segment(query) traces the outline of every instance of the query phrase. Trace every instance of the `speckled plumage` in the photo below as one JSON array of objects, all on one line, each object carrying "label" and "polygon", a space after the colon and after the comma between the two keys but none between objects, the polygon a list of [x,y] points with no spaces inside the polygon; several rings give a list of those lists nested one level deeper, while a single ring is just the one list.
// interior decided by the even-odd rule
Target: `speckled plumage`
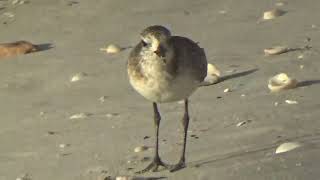
[{"label": "speckled plumage", "polygon": [[[138,43],[130,53],[128,63],[128,73],[131,85],[144,97],[154,102],[170,102],[184,99],[190,96],[196,89],[206,76],[207,70],[207,63],[205,54],[202,48],[201,48],[191,40],[187,38],[178,36],[171,36],[164,42],[160,42],[159,45],[165,44],[165,52],[163,57],[161,57],[154,52],[148,49],[143,47],[143,42]],[[157,36],[161,33],[151,31],[151,34]],[[146,35],[146,29],[142,34],[142,35]]]}]

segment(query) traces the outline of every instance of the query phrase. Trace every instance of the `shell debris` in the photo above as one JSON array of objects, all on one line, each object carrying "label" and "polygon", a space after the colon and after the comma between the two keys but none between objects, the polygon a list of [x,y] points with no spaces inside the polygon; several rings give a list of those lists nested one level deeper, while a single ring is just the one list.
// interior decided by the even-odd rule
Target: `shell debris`
[{"label": "shell debris", "polygon": [[221,73],[218,69],[217,67],[212,64],[208,63],[207,66],[207,75],[204,80],[202,84],[203,85],[209,85],[213,84],[217,82],[221,75]]},{"label": "shell debris", "polygon": [[298,104],[298,102],[294,100],[285,100],[286,103],[291,105],[292,104]]},{"label": "shell debris", "polygon": [[288,52],[290,49],[288,47],[284,46],[275,46],[273,47],[264,49],[264,53],[266,56],[273,55],[277,55]]},{"label": "shell debris", "polygon": [[271,91],[272,92],[276,92],[287,89],[291,89],[297,86],[297,80],[295,79],[290,78],[287,74],[283,73],[281,73],[269,79],[268,87]]},{"label": "shell debris", "polygon": [[71,145],[69,144],[59,144],[59,148],[63,149]]},{"label": "shell debris", "polygon": [[89,75],[85,74],[87,73],[81,72],[79,73],[78,73],[72,76],[70,79],[71,82],[76,82],[82,80],[87,76]]},{"label": "shell debris", "polygon": [[16,180],[32,180],[31,176],[28,174],[24,174],[16,178]]},{"label": "shell debris", "polygon": [[225,88],[227,89],[224,89],[223,93],[224,91],[224,93],[231,92],[230,88]]},{"label": "shell debris", "polygon": [[146,146],[139,146],[135,148],[134,149],[135,154],[136,153],[148,150],[150,148]]},{"label": "shell debris", "polygon": [[284,143],[278,146],[275,152],[277,154],[278,154],[290,151],[302,146],[303,145],[298,142],[287,142],[285,143]]},{"label": "shell debris", "polygon": [[86,118],[91,114],[85,113],[77,113],[79,114],[74,114],[69,117],[69,119],[82,119]]},{"label": "shell debris", "polygon": [[105,48],[100,48],[100,51],[103,51],[109,54],[114,54],[118,53],[123,49],[119,46],[114,44],[111,44],[109,45]]},{"label": "shell debris", "polygon": [[272,9],[274,10],[266,11],[263,13],[263,19],[265,20],[269,20],[274,19],[285,14],[286,12],[284,10],[278,9]]}]

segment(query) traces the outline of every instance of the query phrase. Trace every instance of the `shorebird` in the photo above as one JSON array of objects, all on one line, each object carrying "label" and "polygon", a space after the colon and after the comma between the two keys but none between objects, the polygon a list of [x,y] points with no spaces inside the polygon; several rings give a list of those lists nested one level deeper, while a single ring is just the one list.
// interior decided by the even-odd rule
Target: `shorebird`
[{"label": "shorebird", "polygon": [[[153,161],[144,169],[136,173],[143,173],[149,171],[157,171],[160,166],[162,166],[172,172],[181,169],[185,167],[185,157],[187,136],[187,132],[189,123],[188,102],[189,96],[196,90],[207,75],[207,62],[204,50],[191,40],[185,37],[177,36],[172,36],[170,31],[165,27],[158,25],[154,25],[143,30],[141,34],[141,41],[134,47],[129,56],[127,64],[127,69],[130,83],[136,91],[148,100],[152,102],[154,116],[155,138],[155,149]],[[182,151],[180,159],[178,163],[174,165],[169,165],[163,162],[160,157],[158,152],[159,146],[158,142],[159,132],[159,128],[161,117],[156,103],[162,103],[179,101],[184,99],[184,114],[182,120],[183,130],[184,134]]]}]

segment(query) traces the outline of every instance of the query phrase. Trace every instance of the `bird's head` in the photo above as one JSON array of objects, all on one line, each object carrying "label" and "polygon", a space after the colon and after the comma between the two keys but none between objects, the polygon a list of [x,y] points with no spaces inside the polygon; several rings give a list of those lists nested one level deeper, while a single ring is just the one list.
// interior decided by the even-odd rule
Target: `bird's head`
[{"label": "bird's head", "polygon": [[154,52],[160,56],[164,56],[164,53],[167,41],[171,36],[171,35],[170,31],[166,28],[162,26],[158,25],[156,25],[148,27],[142,31],[141,36],[141,42],[143,46],[149,50]]}]

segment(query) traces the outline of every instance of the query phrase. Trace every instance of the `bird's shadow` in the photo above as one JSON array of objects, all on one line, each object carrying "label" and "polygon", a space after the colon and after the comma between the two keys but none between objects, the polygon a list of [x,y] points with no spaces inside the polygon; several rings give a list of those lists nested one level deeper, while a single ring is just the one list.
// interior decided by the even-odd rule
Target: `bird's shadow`
[{"label": "bird's shadow", "polygon": [[319,141],[320,137],[320,133],[314,133],[312,134],[308,134],[289,138],[281,139],[273,143],[268,144],[258,148],[256,148],[245,150],[227,153],[222,155],[216,155],[213,157],[208,157],[202,160],[199,160],[188,163],[190,167],[193,167],[198,168],[204,165],[208,165],[209,164],[227,160],[234,158],[238,158],[247,156],[264,152],[268,151],[273,150],[280,144],[285,142],[296,141],[302,142],[307,146],[311,147],[312,148],[316,148],[312,142],[312,141],[317,142]]},{"label": "bird's shadow", "polygon": [[228,75],[226,75],[221,77],[215,82],[211,84],[206,84],[202,86],[210,86],[215,84],[220,83],[227,80],[240,77],[248,75],[253,73],[259,70],[260,69],[257,68],[249,70],[236,73]]},{"label": "bird's shadow", "polygon": [[51,49],[54,47],[51,43],[44,43],[42,44],[37,44],[35,45],[37,49],[37,51],[43,51]]},{"label": "bird's shadow", "polygon": [[314,84],[320,84],[320,80],[308,80],[304,81],[298,82],[297,87],[301,87],[310,86]]}]

